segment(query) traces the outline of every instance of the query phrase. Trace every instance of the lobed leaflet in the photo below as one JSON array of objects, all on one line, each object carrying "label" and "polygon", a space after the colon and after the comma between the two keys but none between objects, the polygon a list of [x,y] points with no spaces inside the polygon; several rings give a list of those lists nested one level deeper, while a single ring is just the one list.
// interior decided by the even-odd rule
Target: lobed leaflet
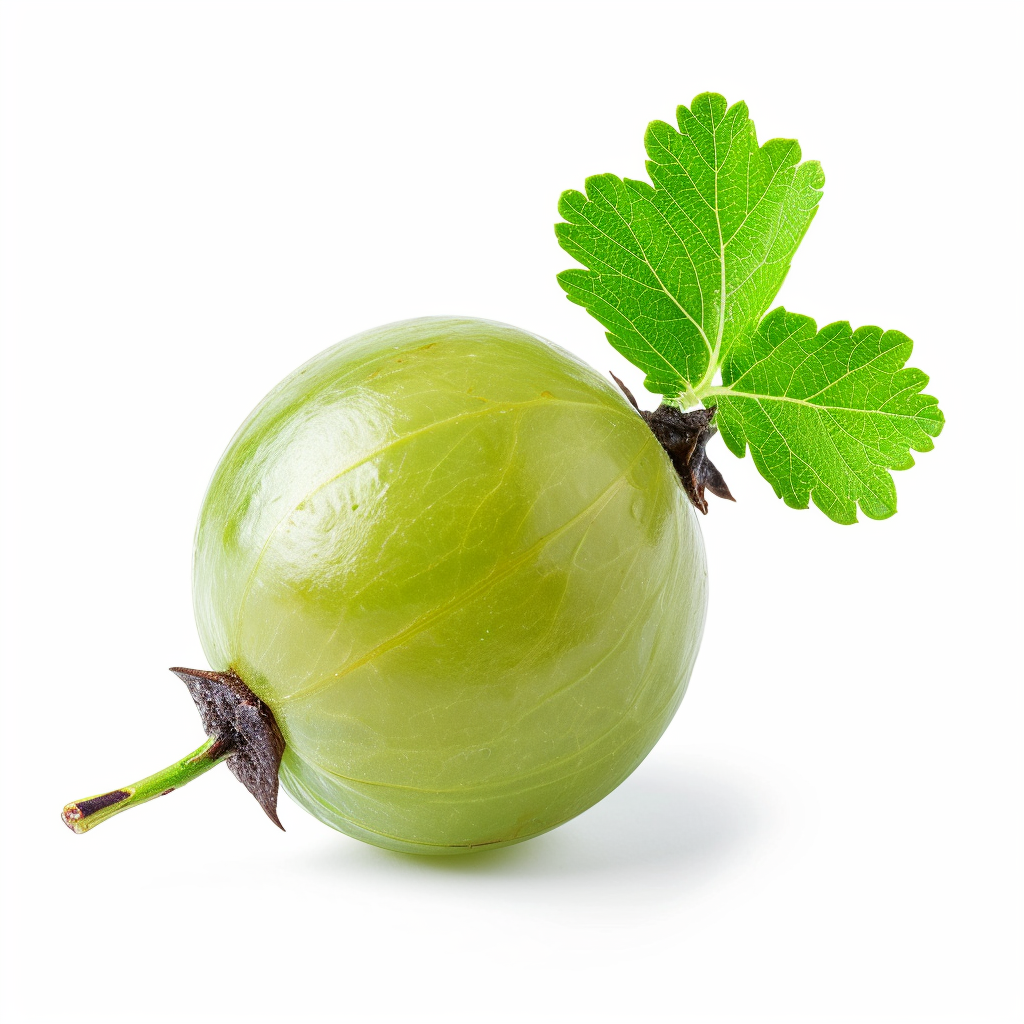
[{"label": "lobed leaflet", "polygon": [[587,178],[584,193],[570,190],[561,195],[556,233],[562,247],[587,269],[569,269],[557,277],[570,300],[585,307],[606,329],[609,342],[646,374],[645,386],[679,407],[713,406],[726,445],[741,458],[748,447],[758,469],[790,507],[807,508],[810,501],[838,523],[855,523],[857,506],[870,518],[883,519],[896,512],[896,494],[890,471],[913,466],[911,451],[929,451],[944,422],[935,398],[921,393],[929,378],[918,370],[905,367],[913,342],[898,331],[836,323],[818,329],[811,318],[779,308],[767,313],[818,206],[825,177],[818,162],[802,160],[795,140],[773,139],[760,146],[744,102],[729,107],[722,96],[705,92],[677,110],[677,128],[656,120],[645,134],[649,183],[603,174]]}]

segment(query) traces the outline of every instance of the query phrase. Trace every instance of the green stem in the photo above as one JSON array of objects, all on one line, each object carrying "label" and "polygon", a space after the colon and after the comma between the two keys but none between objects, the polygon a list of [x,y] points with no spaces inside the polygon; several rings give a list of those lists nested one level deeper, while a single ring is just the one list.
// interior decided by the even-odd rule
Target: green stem
[{"label": "green stem", "polygon": [[187,757],[163,770],[129,786],[68,804],[61,813],[65,824],[76,833],[81,834],[122,811],[173,791],[207,772],[233,753],[231,744],[220,738],[211,737],[199,748]]},{"label": "green stem", "polygon": [[701,399],[697,391],[688,384],[676,403],[670,404],[677,404],[681,411],[684,411],[701,405]]}]

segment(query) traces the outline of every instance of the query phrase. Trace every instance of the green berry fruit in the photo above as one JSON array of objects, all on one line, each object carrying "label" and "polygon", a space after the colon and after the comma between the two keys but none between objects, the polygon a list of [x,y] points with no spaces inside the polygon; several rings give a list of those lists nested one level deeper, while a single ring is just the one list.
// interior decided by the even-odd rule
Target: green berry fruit
[{"label": "green berry fruit", "polygon": [[201,510],[195,543],[194,594],[199,632],[213,672],[185,674],[213,738],[189,759],[133,788],[68,807],[64,819],[78,831],[226,759],[264,804],[276,799],[275,762],[286,791],[318,819],[349,835],[395,851],[453,853],[519,842],[558,826],[603,798],[636,768],[666,728],[683,696],[699,646],[706,608],[706,566],[697,518],[672,461],[648,424],[613,386],[571,355],[520,329],[476,319],[426,318],[378,327],[329,349],[290,375],[264,399],[237,433],[218,465]]}]

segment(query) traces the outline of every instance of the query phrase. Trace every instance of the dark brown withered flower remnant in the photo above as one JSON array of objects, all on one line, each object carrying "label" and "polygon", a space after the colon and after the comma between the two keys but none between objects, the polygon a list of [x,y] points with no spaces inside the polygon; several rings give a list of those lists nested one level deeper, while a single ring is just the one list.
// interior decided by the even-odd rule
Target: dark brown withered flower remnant
[{"label": "dark brown withered flower remnant", "polygon": [[185,683],[195,703],[208,736],[206,743],[191,755],[180,762],[131,786],[74,802],[65,807],[62,816],[66,825],[78,834],[126,808],[169,793],[223,761],[256,799],[271,820],[283,830],[277,811],[280,764],[286,743],[270,710],[236,674],[173,667],[172,671]]},{"label": "dark brown withered flower remnant", "polygon": [[652,412],[641,410],[631,392],[615,374],[609,374],[645,422],[668,455],[692,504],[705,515],[709,507],[704,496],[705,488],[720,498],[735,501],[721,474],[706,455],[706,445],[717,429],[712,423],[716,410],[715,406],[684,412],[665,403]]}]

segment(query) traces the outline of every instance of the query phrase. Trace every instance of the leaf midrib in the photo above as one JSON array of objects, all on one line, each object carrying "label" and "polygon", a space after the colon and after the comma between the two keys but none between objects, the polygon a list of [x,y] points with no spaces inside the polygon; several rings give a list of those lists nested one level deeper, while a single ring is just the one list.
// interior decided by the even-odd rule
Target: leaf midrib
[{"label": "leaf midrib", "polygon": [[796,404],[824,412],[833,413],[851,413],[882,416],[889,419],[903,419],[919,422],[921,418],[918,414],[901,414],[878,409],[867,409],[854,406],[836,405],[824,405],[793,397],[738,391],[728,386],[717,386],[706,389],[701,395],[701,399],[715,396],[740,398],[758,401],[784,402]]}]

